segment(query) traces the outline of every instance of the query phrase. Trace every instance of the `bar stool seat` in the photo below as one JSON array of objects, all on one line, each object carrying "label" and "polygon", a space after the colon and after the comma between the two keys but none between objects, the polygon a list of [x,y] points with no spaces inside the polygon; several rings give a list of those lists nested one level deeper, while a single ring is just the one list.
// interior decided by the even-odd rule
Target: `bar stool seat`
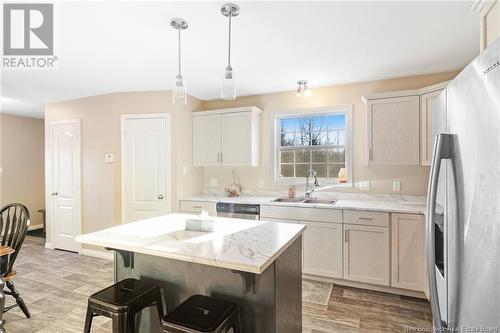
[{"label": "bar stool seat", "polygon": [[135,315],[143,309],[152,306],[156,306],[159,318],[162,318],[164,314],[163,307],[162,296],[160,287],[151,283],[135,279],[125,279],[91,295],[88,300],[88,304],[85,324],[84,333],[90,333],[91,326],[93,317],[100,315],[113,319],[113,333],[125,333],[134,332],[135,328]]},{"label": "bar stool seat", "polygon": [[230,332],[231,328],[233,333],[241,333],[239,311],[237,305],[231,302],[201,295],[193,295],[168,314],[163,317],[162,324],[163,333],[199,333],[197,332],[209,333]]}]

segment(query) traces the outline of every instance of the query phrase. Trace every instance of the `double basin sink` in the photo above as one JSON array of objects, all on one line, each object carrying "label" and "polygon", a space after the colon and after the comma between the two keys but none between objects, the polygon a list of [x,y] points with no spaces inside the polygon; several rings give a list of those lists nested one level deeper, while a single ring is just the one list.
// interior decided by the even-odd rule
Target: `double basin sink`
[{"label": "double basin sink", "polygon": [[313,204],[318,204],[333,205],[335,204],[337,200],[328,199],[316,198],[307,198],[309,199],[303,198],[278,198],[271,201],[273,202],[288,203],[292,203]]}]

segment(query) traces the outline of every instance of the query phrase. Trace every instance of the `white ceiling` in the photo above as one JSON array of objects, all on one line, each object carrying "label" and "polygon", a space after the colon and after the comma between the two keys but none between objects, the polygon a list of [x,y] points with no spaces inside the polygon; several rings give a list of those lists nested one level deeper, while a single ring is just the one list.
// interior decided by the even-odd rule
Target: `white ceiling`
[{"label": "white ceiling", "polygon": [[[312,87],[444,71],[462,68],[477,55],[479,47],[479,28],[478,13],[467,10],[465,2],[436,1],[372,2],[239,2],[241,14],[233,20],[233,53],[232,64],[236,75],[238,95],[250,95],[295,89],[297,79],[308,79]],[[177,33],[168,25],[171,17],[183,17],[189,22],[189,29],[183,33],[183,74],[188,84],[188,93],[203,100],[218,99],[227,54],[227,21],[219,12],[222,1],[210,2],[60,2],[55,4],[55,53],[59,58],[56,70],[2,70],[2,111],[22,115],[43,117],[43,106],[46,102],[120,91],[157,90],[172,89],[175,80],[177,61]]]}]

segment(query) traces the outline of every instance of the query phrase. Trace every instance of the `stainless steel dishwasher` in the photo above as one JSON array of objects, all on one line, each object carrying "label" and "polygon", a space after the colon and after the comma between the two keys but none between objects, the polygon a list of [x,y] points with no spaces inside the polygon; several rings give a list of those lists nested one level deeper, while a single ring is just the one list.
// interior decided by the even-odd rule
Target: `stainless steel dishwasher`
[{"label": "stainless steel dishwasher", "polygon": [[260,205],[254,204],[243,204],[222,202],[218,202],[216,205],[217,216],[222,217],[236,218],[243,219],[260,220]]}]

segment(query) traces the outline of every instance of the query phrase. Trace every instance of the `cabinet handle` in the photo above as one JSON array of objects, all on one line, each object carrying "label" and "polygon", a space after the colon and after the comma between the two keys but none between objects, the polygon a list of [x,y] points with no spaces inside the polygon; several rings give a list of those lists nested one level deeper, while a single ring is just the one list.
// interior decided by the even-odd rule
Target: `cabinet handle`
[{"label": "cabinet handle", "polygon": [[54,192],[50,195],[55,196],[59,195],[58,194],[58,192]]},{"label": "cabinet handle", "polygon": [[348,242],[349,240],[348,234],[348,230],[344,230],[346,231],[343,233],[345,233],[344,238],[345,242]]},{"label": "cabinet handle", "polygon": [[219,164],[220,160],[220,153],[217,153],[217,161]]},{"label": "cabinet handle", "polygon": [[222,164],[223,160],[223,153],[220,153],[221,157],[221,161],[220,161]]},{"label": "cabinet handle", "polygon": [[372,161],[373,159],[373,150],[371,147],[369,150],[369,160]]},{"label": "cabinet handle", "polygon": [[202,209],[202,206],[192,206],[193,208],[198,209]]},{"label": "cabinet handle", "polygon": [[374,220],[374,218],[368,217],[358,217],[359,220]]},{"label": "cabinet handle", "polygon": [[162,194],[160,194],[156,197],[161,200],[164,199],[164,195]]}]

